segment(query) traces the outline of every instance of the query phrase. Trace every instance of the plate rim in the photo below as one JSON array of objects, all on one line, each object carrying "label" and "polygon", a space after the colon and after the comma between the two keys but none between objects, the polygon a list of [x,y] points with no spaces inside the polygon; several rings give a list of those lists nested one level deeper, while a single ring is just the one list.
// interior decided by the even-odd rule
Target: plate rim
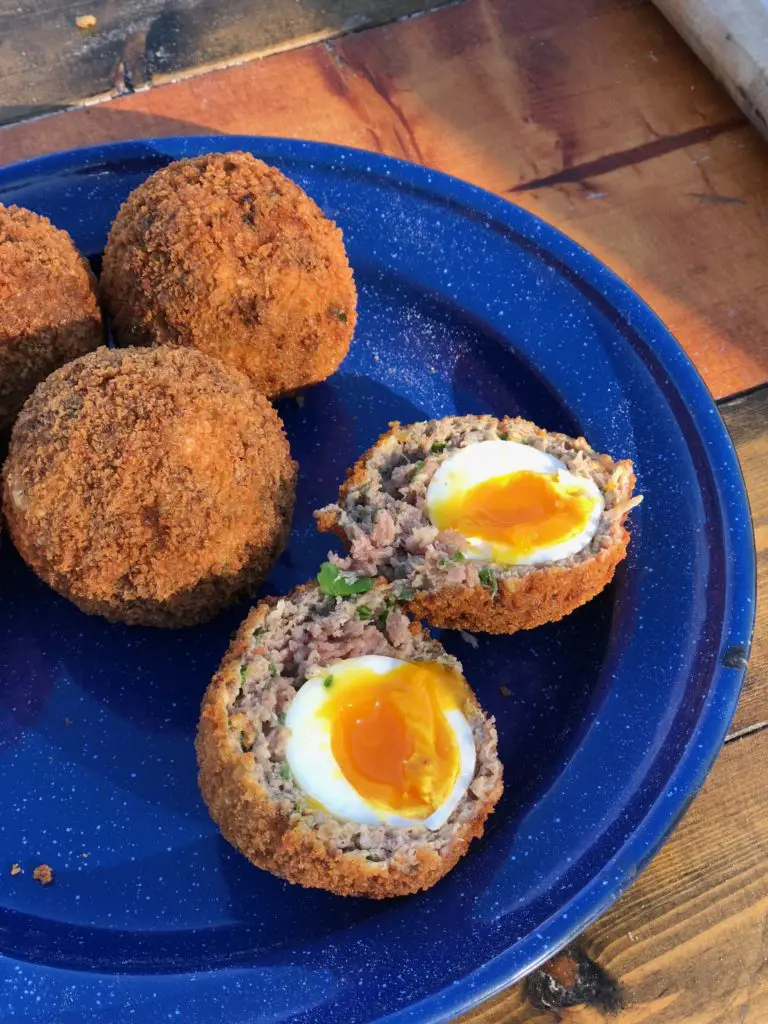
[{"label": "plate rim", "polygon": [[[728,560],[722,630],[727,644],[742,643],[748,661],[755,618],[756,565],[751,513],[745,484],[734,446],[714,399],[692,361],[657,314],[630,286],[589,250],[546,221],[507,198],[430,167],[354,147],[279,136],[198,134],[128,139],[91,145],[38,156],[0,167],[0,189],[39,182],[41,178],[87,168],[104,159],[116,160],[134,153],[137,147],[188,148],[201,153],[225,151],[241,147],[249,151],[268,150],[290,159],[315,155],[314,163],[370,174],[373,170],[390,181],[427,192],[464,209],[491,217],[542,249],[608,301],[613,311],[651,348],[675,390],[685,401],[692,423],[705,448],[716,489],[725,539],[736,558]],[[511,962],[530,935],[479,967],[406,1007],[369,1020],[367,1024],[442,1024],[479,1005],[540,966],[611,906],[657,853],[695,797],[720,752],[737,706],[747,667],[724,665],[721,650],[701,711],[667,784],[676,790],[673,800],[661,794],[603,868],[538,929],[540,951],[521,968]],[[36,964],[14,961],[30,971],[40,967]],[[601,885],[606,875],[613,877],[610,887]],[[215,973],[225,973],[235,968],[221,967]],[[568,926],[562,926],[566,909]]]}]

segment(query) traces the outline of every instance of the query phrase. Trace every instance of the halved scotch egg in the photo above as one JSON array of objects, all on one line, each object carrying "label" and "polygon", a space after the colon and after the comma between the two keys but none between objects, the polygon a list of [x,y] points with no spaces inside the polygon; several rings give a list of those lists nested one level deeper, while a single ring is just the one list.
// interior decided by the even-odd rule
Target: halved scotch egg
[{"label": "halved scotch egg", "polygon": [[632,464],[595,452],[584,439],[544,431],[526,420],[484,416],[455,417],[403,426],[397,423],[356,463],[340,491],[338,502],[315,513],[319,528],[337,533],[349,546],[348,558],[330,557],[339,570],[365,576],[380,575],[392,582],[395,592],[407,596],[408,612],[436,626],[507,634],[561,618],[599,593],[611,581],[618,563],[625,557],[629,536],[624,523],[629,512],[642,498],[633,496],[634,476]]},{"label": "halved scotch egg", "polygon": [[405,616],[382,580],[368,592],[343,598],[324,593],[315,583],[300,587],[284,598],[268,598],[249,614],[205,695],[197,737],[200,788],[211,814],[225,837],[253,863],[293,882],[342,894],[378,898],[408,894],[429,887],[453,867],[482,830],[502,791],[494,722],[483,713],[456,660]]}]

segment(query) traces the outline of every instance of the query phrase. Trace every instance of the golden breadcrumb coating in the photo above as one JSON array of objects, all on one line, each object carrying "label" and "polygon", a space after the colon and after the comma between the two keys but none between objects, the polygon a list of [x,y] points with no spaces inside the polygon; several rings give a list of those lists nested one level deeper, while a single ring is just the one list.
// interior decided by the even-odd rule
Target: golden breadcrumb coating
[{"label": "golden breadcrumb coating", "polygon": [[323,380],[335,371],[348,351],[356,320],[356,291],[340,231],[298,186],[274,169],[247,153],[234,152],[178,161],[152,175],[127,198],[113,225],[104,257],[101,287],[120,344],[192,346],[227,362],[248,375],[256,388],[271,398]]},{"label": "golden breadcrumb coating", "polygon": [[94,277],[87,262],[78,252],[68,234],[52,225],[48,219],[25,209],[0,204],[0,432],[8,431],[24,402],[38,383],[61,365],[103,343],[104,333]]},{"label": "golden breadcrumb coating", "polygon": [[11,537],[25,560],[46,582],[85,611],[129,623],[180,626],[206,620],[241,593],[255,587],[268,572],[286,542],[294,499],[295,471],[281,422],[269,403],[239,373],[195,351],[168,348],[111,350],[101,348],[63,367],[38,386],[16,423],[4,472],[4,507]]},{"label": "golden breadcrumb coating", "polygon": [[546,565],[523,577],[498,580],[498,593],[493,594],[484,586],[463,587],[453,586],[431,592],[417,591],[407,606],[409,614],[442,628],[501,634],[506,634],[560,620],[597,595],[611,582],[618,564],[625,558],[630,535],[621,524],[610,547],[603,548],[592,558],[569,567]]}]

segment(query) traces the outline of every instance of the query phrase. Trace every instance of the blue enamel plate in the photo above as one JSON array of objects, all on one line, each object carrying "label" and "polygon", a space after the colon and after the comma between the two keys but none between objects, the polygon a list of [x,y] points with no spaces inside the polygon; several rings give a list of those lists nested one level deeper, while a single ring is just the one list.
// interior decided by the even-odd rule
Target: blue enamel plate
[{"label": "blue enamel plate", "polygon": [[[360,296],[360,320],[350,354],[334,377],[279,407],[301,470],[292,540],[265,589],[281,593],[314,575],[330,541],[313,530],[312,511],[333,499],[346,469],[392,420],[411,421],[457,413],[519,414],[550,430],[586,435],[596,449],[633,460],[645,503],[631,514],[631,550],[609,590],[562,622],[507,638],[479,636],[476,649],[454,632],[441,636],[497,724],[507,788],[485,836],[451,874],[426,894],[385,902],[354,900],[296,888],[254,868],[219,836],[197,792],[193,739],[201,696],[246,608],[238,607],[204,628],[170,632],[119,626],[86,616],[35,578],[5,538],[0,556],[0,1018],[33,1024],[146,1024],[179,1019],[189,1024],[340,1024],[448,1021],[532,969],[604,911],[647,863],[694,796],[720,748],[737,702],[753,621],[754,561],[749,511],[734,451],[710,396],[690,362],[657,318],[609,269],[554,229],[498,197],[422,168],[360,151],[288,140],[212,137],[131,142],[50,156],[0,171],[0,199],[47,214],[97,266],[111,220],[129,192],[155,170],[180,157],[237,148],[251,151],[295,179],[343,229]],[[43,888],[30,874],[43,861],[54,869],[55,883]]]}]

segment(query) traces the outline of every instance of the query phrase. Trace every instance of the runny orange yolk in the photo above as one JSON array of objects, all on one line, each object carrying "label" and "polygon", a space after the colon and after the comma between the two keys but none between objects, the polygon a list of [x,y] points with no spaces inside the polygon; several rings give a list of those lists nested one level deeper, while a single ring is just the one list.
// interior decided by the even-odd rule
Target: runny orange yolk
[{"label": "runny orange yolk", "polygon": [[440,529],[452,529],[465,536],[507,549],[499,553],[498,561],[508,561],[510,557],[523,557],[538,549],[552,546],[568,540],[582,531],[587,524],[594,505],[594,498],[578,488],[561,484],[556,476],[523,470],[483,481],[464,491],[458,491],[430,509],[431,521]]},{"label": "runny orange yolk", "polygon": [[460,757],[456,737],[443,712],[463,707],[466,697],[466,683],[461,676],[434,662],[404,664],[383,675],[364,670],[336,674],[322,713],[330,722],[332,752],[343,775],[362,798],[384,810],[404,817],[425,818],[440,806],[450,794],[459,772]]}]

